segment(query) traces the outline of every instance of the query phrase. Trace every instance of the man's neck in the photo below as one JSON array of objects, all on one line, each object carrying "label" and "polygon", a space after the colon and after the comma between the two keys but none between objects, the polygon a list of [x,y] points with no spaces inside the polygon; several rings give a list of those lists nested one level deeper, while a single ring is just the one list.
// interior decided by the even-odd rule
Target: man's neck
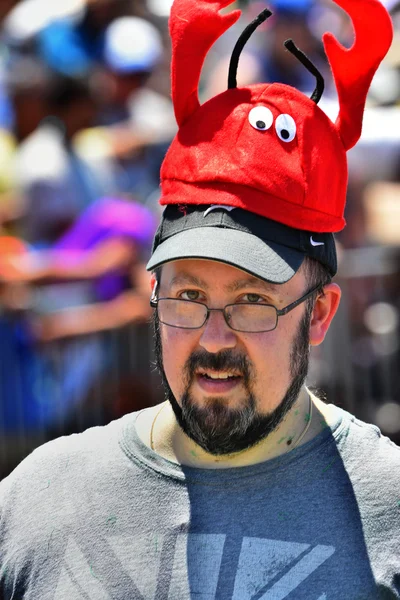
[{"label": "man's neck", "polygon": [[327,424],[326,405],[315,397],[311,395],[312,409],[312,415],[310,420],[310,394],[304,387],[298,398],[279,426],[266,438],[253,447],[240,452],[228,455],[218,456],[210,455],[184,433],[178,424],[172,409],[168,402],[143,412],[137,422],[137,426],[139,437],[156,452],[168,460],[176,463],[194,467],[215,469],[247,466],[265,461],[289,452],[294,447],[305,443],[317,435]]}]

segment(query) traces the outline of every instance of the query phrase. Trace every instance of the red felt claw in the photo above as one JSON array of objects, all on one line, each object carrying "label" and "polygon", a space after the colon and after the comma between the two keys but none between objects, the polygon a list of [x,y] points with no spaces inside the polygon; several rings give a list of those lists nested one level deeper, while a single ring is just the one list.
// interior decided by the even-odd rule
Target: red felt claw
[{"label": "red felt claw", "polygon": [[353,46],[349,49],[344,47],[329,33],[324,35],[325,50],[332,69],[338,93],[340,110],[336,123],[336,127],[346,150],[352,148],[357,142],[361,135],[363,115],[367,94],[374,75],[379,65],[389,50],[393,37],[393,29],[389,15],[379,0],[335,0],[335,2],[347,12],[352,20],[355,32],[355,40]]},{"label": "red felt claw", "polygon": [[233,0],[175,0],[172,7],[170,19],[170,31],[172,42],[172,61],[171,66],[172,88],[172,96],[177,123],[180,127],[199,107],[198,90],[201,71],[207,53],[216,40],[240,18],[241,11],[237,10],[222,16],[219,11],[233,2]]}]

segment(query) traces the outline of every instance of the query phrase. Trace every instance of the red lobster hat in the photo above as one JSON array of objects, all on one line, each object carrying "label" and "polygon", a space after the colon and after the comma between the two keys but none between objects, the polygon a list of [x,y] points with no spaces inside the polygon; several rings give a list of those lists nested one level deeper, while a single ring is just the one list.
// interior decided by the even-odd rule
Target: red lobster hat
[{"label": "red lobster hat", "polygon": [[236,75],[240,53],[255,29],[272,14],[267,8],[247,27],[238,41],[232,55],[227,90],[200,106],[198,98],[198,86],[203,62],[212,44],[240,18],[240,10],[221,15],[219,10],[231,4],[233,0],[175,0],[171,10],[170,29],[172,41],[172,97],[179,130],[168,151],[161,170],[162,204],[167,206],[153,245],[153,254],[147,268],[152,269],[168,261],[183,258],[205,258],[227,262],[266,280],[282,283],[294,275],[306,255],[312,256],[327,266],[333,275],[337,269],[333,233],[343,229],[347,184],[347,151],[355,145],[361,135],[363,114],[368,90],[375,72],[391,45],[393,30],[389,14],[379,0],[335,0],[352,18],[356,41],[350,49],[343,48],[330,32],[324,35],[324,44],[337,87],[340,110],[335,123],[317,106],[324,89],[324,81],[318,70],[290,39],[284,45],[316,78],[316,89],[310,98],[290,86],[276,83],[260,84],[237,88]]}]

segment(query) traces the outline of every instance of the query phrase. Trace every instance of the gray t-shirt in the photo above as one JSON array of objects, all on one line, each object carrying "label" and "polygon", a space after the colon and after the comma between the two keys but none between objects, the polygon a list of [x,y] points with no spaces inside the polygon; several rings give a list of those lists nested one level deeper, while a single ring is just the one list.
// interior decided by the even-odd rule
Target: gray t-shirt
[{"label": "gray t-shirt", "polygon": [[0,486],[0,584],[5,600],[195,600],[343,600],[400,599],[400,448],[383,435],[377,427],[363,422],[332,404],[336,422],[308,442],[283,455],[254,466],[217,470],[182,467],[163,459],[142,443],[135,430],[136,412],[102,427],[50,442],[34,451]]}]

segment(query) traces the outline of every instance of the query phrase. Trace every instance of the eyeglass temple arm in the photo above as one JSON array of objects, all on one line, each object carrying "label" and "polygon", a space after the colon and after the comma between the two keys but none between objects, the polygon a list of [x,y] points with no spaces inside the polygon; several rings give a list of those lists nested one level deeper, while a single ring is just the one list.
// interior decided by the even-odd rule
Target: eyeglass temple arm
[{"label": "eyeglass temple arm", "polygon": [[285,315],[302,303],[314,294],[317,290],[321,288],[321,284],[319,284],[313,288],[308,292],[304,295],[286,307],[282,309],[277,309],[277,312],[278,316],[283,316]]}]

